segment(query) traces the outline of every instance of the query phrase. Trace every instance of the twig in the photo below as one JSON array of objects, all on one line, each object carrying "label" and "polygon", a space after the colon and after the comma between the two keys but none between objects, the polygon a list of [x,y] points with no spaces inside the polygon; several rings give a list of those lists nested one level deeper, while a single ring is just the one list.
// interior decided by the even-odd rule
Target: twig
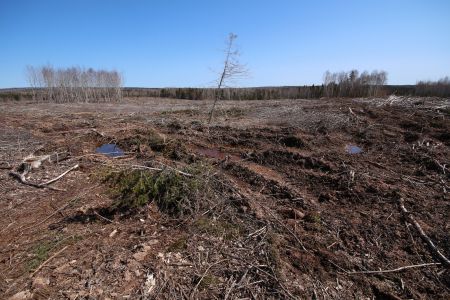
[{"label": "twig", "polygon": [[443,255],[437,248],[434,244],[432,240],[428,237],[419,224],[413,217],[405,207],[403,198],[399,198],[399,204],[404,216],[410,220],[417,230],[420,236],[426,243],[429,247],[431,251],[439,260],[446,268],[450,268],[450,260]]},{"label": "twig", "polygon": [[302,241],[298,238],[296,234],[293,232],[284,224],[269,210],[271,209],[266,209],[267,212],[272,215],[272,217],[276,219],[278,223],[286,229],[294,238],[300,245],[303,250],[308,251],[304,246]]},{"label": "twig", "polygon": [[68,173],[73,170],[77,169],[79,166],[77,163],[76,165],[72,167],[66,171],[64,172],[60,175],[46,182],[41,184],[41,185],[45,185],[45,186],[57,181],[58,180],[60,179]]},{"label": "twig", "polygon": [[358,271],[345,271],[346,274],[374,274],[389,273],[402,271],[407,269],[423,267],[432,266],[437,266],[442,264],[440,263],[422,263],[424,264],[411,265],[400,267],[395,269],[381,270]]},{"label": "twig", "polygon": [[63,205],[50,215],[43,220],[38,223],[25,228],[22,230],[26,230],[33,227],[35,228],[39,226],[44,223],[55,215],[63,210],[79,199],[93,189],[99,186],[97,185],[95,186],[90,188],[83,192],[79,194],[73,198],[67,203]]},{"label": "twig", "polygon": [[161,171],[164,169],[151,167],[140,165],[131,165],[131,167],[138,169],[144,169],[157,171]]},{"label": "twig", "polygon": [[12,171],[8,173],[10,174],[9,175],[17,179],[18,179],[19,182],[25,185],[31,186],[37,188],[46,188],[57,191],[64,191],[66,190],[56,188],[49,186],[33,183],[27,181],[23,173],[21,174],[20,174],[16,172]]},{"label": "twig", "polygon": [[69,247],[69,246],[70,245],[66,246],[57,252],[45,261],[32,273],[31,277],[32,277],[47,264],[47,263],[60,254],[64,251]]},{"label": "twig", "polygon": [[34,224],[30,226],[23,229],[24,230],[25,230],[39,226],[44,223],[52,217],[63,210],[71,204],[73,202],[68,202],[68,203],[59,208],[53,213],[37,224]]},{"label": "twig", "polygon": [[[162,171],[165,169],[161,168],[158,168],[150,167],[142,165],[138,165],[132,164],[133,165],[123,164],[113,164],[114,166],[118,166],[131,167],[137,169],[143,169],[157,171]],[[176,172],[182,175],[189,177],[193,177],[193,175],[179,170],[177,169],[162,163],[163,162],[157,161],[160,164],[166,167],[171,169]]]},{"label": "twig", "polygon": [[98,213],[99,212],[94,211],[94,214],[101,218],[102,219],[111,223],[114,223],[114,221],[103,216]]},{"label": "twig", "polygon": [[61,174],[55,178],[43,183],[32,183],[27,181],[25,177],[25,176],[28,172],[29,171],[25,171],[21,173],[18,173],[13,171],[9,172],[9,175],[19,180],[20,183],[31,186],[37,188],[47,188],[52,190],[61,191],[65,191],[65,190],[52,187],[48,186],[50,184],[60,179],[68,173],[73,170],[77,169],[80,166],[77,164]]},{"label": "twig", "polygon": [[[235,259],[243,261],[245,263],[251,267],[256,269],[260,271],[276,281],[281,288],[286,294],[289,297],[293,299],[297,299],[298,298],[294,296],[282,283],[276,276],[262,269],[258,266],[252,264],[252,263],[241,257],[236,256],[228,253],[222,252],[222,254],[229,256]],[[273,273],[273,269],[271,268],[270,269]]]},{"label": "twig", "polygon": [[236,283],[236,280],[233,280],[233,281],[230,288],[229,288],[224,297],[224,300],[227,300]]},{"label": "twig", "polygon": [[179,170],[175,168],[165,164],[159,161],[156,161],[160,164],[173,170],[178,173],[188,177],[193,177],[193,175]]},{"label": "twig", "polygon": [[192,297],[193,295],[204,278],[207,274],[208,272],[213,266],[223,262],[224,261],[226,261],[226,259],[222,260],[221,260],[210,265],[203,274],[199,281],[198,281],[191,294]]},{"label": "twig", "polygon": [[91,128],[91,132],[92,131],[102,137],[105,137],[105,134],[101,132],[100,132],[94,128]]}]

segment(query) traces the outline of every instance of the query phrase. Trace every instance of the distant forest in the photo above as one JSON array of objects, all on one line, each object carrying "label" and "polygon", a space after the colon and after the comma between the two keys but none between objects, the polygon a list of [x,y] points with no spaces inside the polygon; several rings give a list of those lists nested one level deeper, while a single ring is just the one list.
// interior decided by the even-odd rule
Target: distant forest
[{"label": "distant forest", "polygon": [[[324,80],[322,85],[302,86],[236,88],[147,88],[119,87],[121,79],[117,72],[95,72],[90,69],[77,72],[71,69],[55,71],[62,78],[72,78],[72,80],[59,80],[69,85],[56,84],[52,80],[52,85],[46,86],[47,81],[30,88],[10,89],[0,90],[0,100],[10,100],[33,99],[39,101],[52,101],[56,98],[65,98],[55,102],[103,102],[118,101],[123,97],[130,97],[134,98],[145,97],[184,99],[195,100],[219,99],[228,100],[258,100],[281,99],[303,99],[334,98],[383,97],[394,94],[400,96],[450,97],[450,81],[448,76],[437,81],[420,81],[415,85],[387,85],[387,73],[383,71],[364,72],[360,73],[356,70],[345,72],[331,73],[327,71],[324,75]],[[84,78],[85,73],[87,78],[94,78],[90,81],[77,79]],[[73,74],[78,74],[78,76],[67,76]],[[53,78],[59,78],[56,74]],[[40,72],[29,72],[35,74]],[[83,81],[83,85],[78,83]]]}]

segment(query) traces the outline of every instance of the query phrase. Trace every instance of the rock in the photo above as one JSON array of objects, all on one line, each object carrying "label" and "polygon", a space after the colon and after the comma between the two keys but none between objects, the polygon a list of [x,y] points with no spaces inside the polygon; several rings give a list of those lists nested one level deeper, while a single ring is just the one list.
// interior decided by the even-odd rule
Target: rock
[{"label": "rock", "polygon": [[39,277],[34,278],[32,285],[33,288],[38,289],[40,288],[44,288],[49,285],[50,281],[49,278],[46,278],[38,276]]}]

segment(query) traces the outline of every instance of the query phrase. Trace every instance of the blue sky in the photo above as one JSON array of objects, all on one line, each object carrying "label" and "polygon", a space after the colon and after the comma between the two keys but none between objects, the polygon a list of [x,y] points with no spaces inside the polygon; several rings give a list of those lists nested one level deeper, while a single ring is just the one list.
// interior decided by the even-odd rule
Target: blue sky
[{"label": "blue sky", "polygon": [[236,84],[245,86],[321,84],[324,71],[384,69],[389,73],[389,84],[412,84],[421,79],[435,80],[450,74],[450,0],[379,0],[375,1],[339,0],[296,1],[234,0],[221,1],[205,0],[159,0],[152,1],[126,0],[63,0],[45,1],[0,0],[0,88],[26,86],[25,65],[38,66],[48,64],[58,67],[79,66],[110,69],[114,68],[124,73],[126,86],[158,87],[169,86],[210,86],[216,75],[212,70],[218,70],[223,59],[221,50],[228,33],[233,32],[238,35],[237,42],[242,53],[241,60],[250,69],[250,76]]}]

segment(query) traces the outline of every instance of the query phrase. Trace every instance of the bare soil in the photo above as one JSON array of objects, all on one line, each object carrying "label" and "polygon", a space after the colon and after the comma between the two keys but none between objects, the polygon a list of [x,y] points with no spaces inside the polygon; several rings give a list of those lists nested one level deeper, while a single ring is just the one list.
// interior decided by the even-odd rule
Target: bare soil
[{"label": "bare soil", "polygon": [[[0,103],[0,298],[27,299],[285,299],[450,299],[450,272],[442,265],[431,265],[383,273],[364,273],[364,271],[392,270],[400,267],[439,262],[399,209],[398,200],[403,198],[408,209],[437,247],[446,257],[450,257],[449,212],[450,119],[448,99],[391,98],[387,99],[350,99],[263,101],[222,101],[210,127],[206,123],[210,101],[146,99],[129,99],[117,104],[58,104],[23,102]],[[220,184],[220,188],[193,212],[180,216],[170,215],[160,210],[153,200],[145,206],[129,210],[111,209],[115,200],[109,183],[101,179],[105,170],[120,170],[140,167],[181,170],[193,164],[207,166],[208,173],[202,179]],[[55,190],[23,185],[8,174],[28,155],[53,154],[67,151],[71,156],[56,163],[48,163],[30,173],[29,182],[42,182],[55,177],[76,164],[81,166],[51,185]],[[96,153],[96,148],[105,143],[115,143],[125,151],[125,157],[112,158]],[[149,144],[149,131],[164,141],[159,148]],[[358,146],[363,151],[355,154],[348,153],[349,146]]]}]

